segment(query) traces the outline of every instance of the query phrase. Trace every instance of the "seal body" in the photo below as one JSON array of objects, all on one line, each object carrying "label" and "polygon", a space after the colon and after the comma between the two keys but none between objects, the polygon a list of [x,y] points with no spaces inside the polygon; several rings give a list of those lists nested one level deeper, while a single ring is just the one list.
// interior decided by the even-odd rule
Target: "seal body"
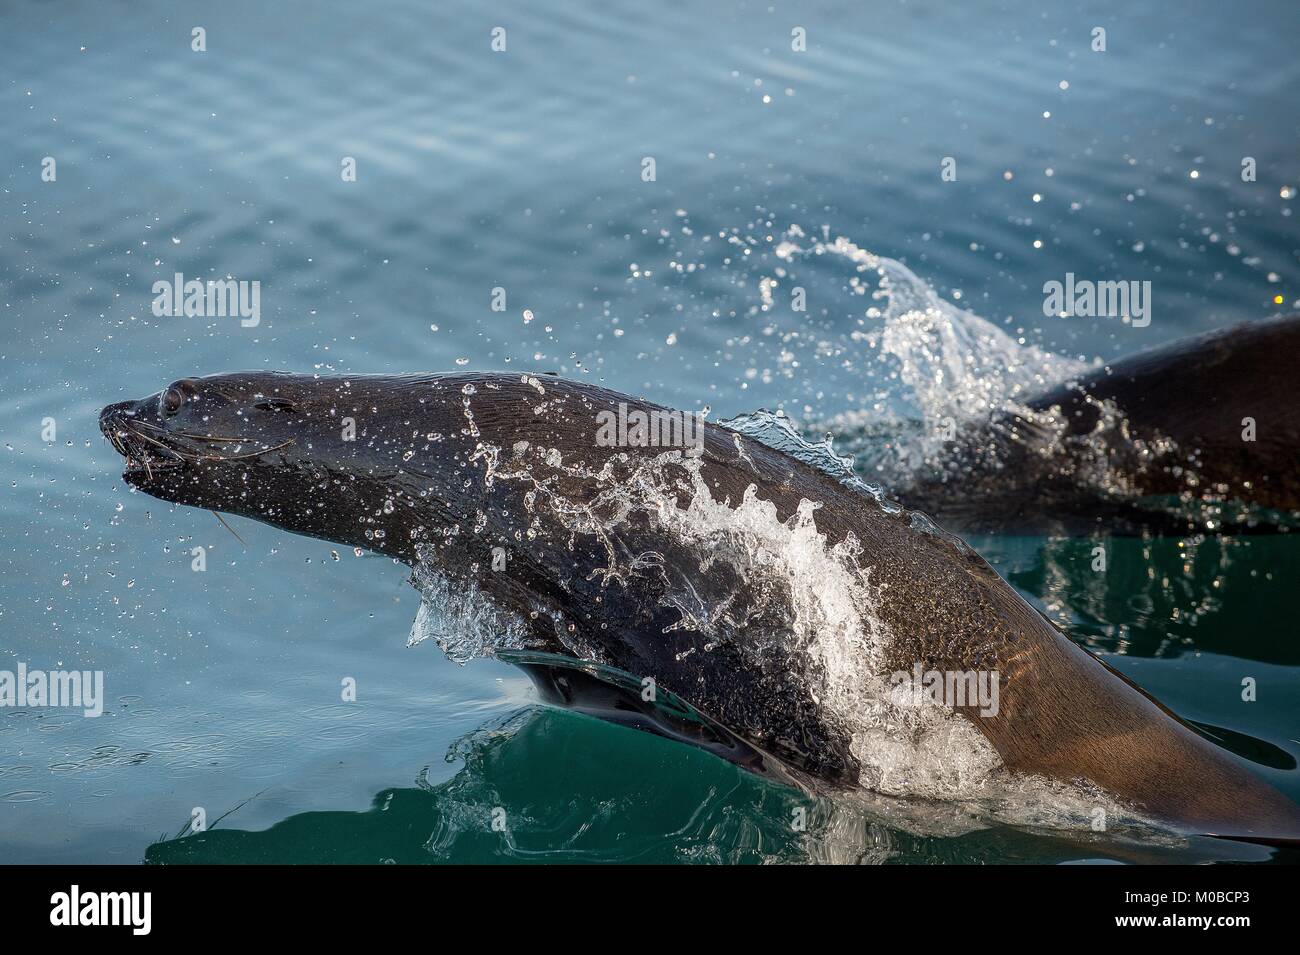
[{"label": "seal body", "polygon": [[[612,419],[669,420],[675,412],[596,387],[546,376],[465,373],[434,376],[311,377],[274,373],[242,373],[179,381],[157,396],[104,408],[100,426],[127,460],[126,481],[161,499],[240,514],[296,532],[372,549],[442,576],[454,589],[479,591],[501,613],[510,655],[533,675],[546,698],[703,746],[754,771],[810,787],[871,785],[872,736],[860,730],[878,716],[882,698],[866,691],[890,673],[912,670],[997,672],[1001,690],[995,714],[974,705],[954,706],[959,722],[978,731],[1009,770],[1095,784],[1144,812],[1205,833],[1272,839],[1300,835],[1300,809],[1056,630],[960,540],[912,513],[723,427],[704,425],[691,445],[659,440],[602,440]],[[653,698],[661,690],[672,703],[669,717]]]},{"label": "seal body", "polygon": [[955,528],[981,532],[1110,533],[1272,532],[1279,528],[1278,515],[1294,524],[1300,515],[1300,397],[1295,370],[1300,366],[1300,315],[1250,322],[1135,354],[1029,399],[1021,410],[970,423],[914,472],[911,486],[898,489],[899,498]]}]

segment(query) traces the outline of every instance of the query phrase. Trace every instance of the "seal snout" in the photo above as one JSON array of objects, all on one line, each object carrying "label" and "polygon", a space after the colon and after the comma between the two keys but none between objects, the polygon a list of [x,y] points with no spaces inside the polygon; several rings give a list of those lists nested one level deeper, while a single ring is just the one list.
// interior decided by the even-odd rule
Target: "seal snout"
[{"label": "seal snout", "polygon": [[182,463],[180,453],[170,446],[165,430],[155,421],[150,421],[142,412],[143,401],[120,401],[104,407],[99,414],[99,424],[101,431],[113,447],[125,460],[124,476],[130,478],[139,473],[151,479],[155,471],[170,469]]},{"label": "seal snout", "polygon": [[99,426],[102,433],[116,449],[125,456],[123,441],[128,433],[128,423],[138,414],[136,401],[123,401],[111,404],[103,408],[99,414]]},{"label": "seal snout", "polygon": [[123,401],[108,405],[99,412],[99,425],[102,432],[108,437],[112,428],[116,426],[118,417],[133,417],[136,413],[136,401]]},{"label": "seal snout", "polygon": [[139,432],[140,428],[149,426],[142,409],[143,402],[138,400],[129,400],[112,403],[106,406],[99,412],[99,424],[101,432],[117,447],[120,439],[125,435]]}]

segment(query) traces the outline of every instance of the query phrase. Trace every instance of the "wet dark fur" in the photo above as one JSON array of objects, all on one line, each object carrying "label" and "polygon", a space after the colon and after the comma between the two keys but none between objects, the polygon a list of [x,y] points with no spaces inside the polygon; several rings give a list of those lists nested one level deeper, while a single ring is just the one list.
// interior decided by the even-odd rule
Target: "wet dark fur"
[{"label": "wet dark fur", "polygon": [[[157,396],[107,407],[100,424],[116,446],[138,463],[126,472],[128,482],[161,499],[240,514],[300,533],[372,549],[412,563],[419,549],[459,586],[477,585],[499,606],[529,621],[529,645],[538,651],[590,659],[655,681],[698,710],[718,753],[759,772],[816,785],[855,785],[859,775],[844,728],[830,723],[805,686],[804,657],[775,649],[757,658],[736,642],[706,648],[707,637],[690,629],[667,630],[680,616],[660,603],[667,573],[692,582],[707,600],[745,591],[721,562],[702,570],[698,558],[636,513],[604,541],[567,532],[524,498],[537,487],[515,480],[485,481],[486,459],[473,457],[481,445],[560,449],[565,463],[626,470],[662,449],[597,447],[595,414],[625,401],[634,409],[652,406],[591,385],[540,376],[546,395],[518,376],[470,373],[439,376],[322,378],[249,372],[183,381],[180,411],[162,415]],[[855,534],[879,596],[878,615],[895,636],[884,670],[997,668],[1001,676],[1000,712],[992,719],[965,712],[1012,769],[1067,780],[1088,779],[1144,811],[1202,832],[1268,838],[1300,836],[1300,810],[1291,802],[1067,639],[955,537],[918,530],[907,513],[887,513],[876,501],[781,453],[715,426],[705,429],[702,473],[715,499],[739,502],[751,484],[788,519],[803,498],[822,503],[815,526],[831,543]],[[581,691],[583,680],[543,666],[535,675],[550,698],[596,712],[612,709],[654,729],[654,712],[637,715],[636,696]],[[626,557],[657,551],[665,568],[601,585],[607,545]],[[531,465],[550,493],[578,503],[591,497],[594,487],[546,465],[540,453]],[[758,618],[751,627],[779,637],[786,621]],[[507,550],[506,570],[490,570],[492,547]],[[357,441],[341,440],[342,418],[355,418]],[[689,740],[692,730],[659,726],[657,731]]]},{"label": "wet dark fur", "polygon": [[[1112,533],[1274,532],[1280,523],[1257,510],[1240,517],[1233,501],[1300,516],[1300,315],[1247,323],[1132,355],[1028,401],[1031,411],[1063,420],[1065,433],[1060,445],[1049,451],[1050,437],[1040,422],[1007,415],[965,428],[940,456],[919,470],[913,486],[899,490],[900,499],[958,529],[983,532]],[[1126,487],[1115,493],[1099,490],[1088,479],[1089,462],[1102,460]],[[1102,415],[1104,401],[1122,413],[1122,427],[1108,429]],[[1171,439],[1177,447],[1154,454],[1141,453],[1142,446],[1160,446],[1162,439]],[[1244,418],[1256,421],[1256,441],[1243,441]],[[1205,507],[1226,501],[1227,508]]]}]

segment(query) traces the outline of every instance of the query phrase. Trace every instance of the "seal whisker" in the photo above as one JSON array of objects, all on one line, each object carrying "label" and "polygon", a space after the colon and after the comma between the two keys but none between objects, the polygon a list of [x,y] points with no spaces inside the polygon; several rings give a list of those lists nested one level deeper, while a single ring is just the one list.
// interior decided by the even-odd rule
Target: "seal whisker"
[{"label": "seal whisker", "polygon": [[296,443],[296,439],[289,439],[280,444],[241,454],[233,455],[197,455],[195,461],[231,461],[247,459],[280,450]]},{"label": "seal whisker", "polygon": [[211,510],[211,512],[216,518],[242,545],[247,546],[246,544],[240,536],[225,520],[217,510]]},{"label": "seal whisker", "polygon": [[232,436],[201,435],[185,432],[173,432],[176,436],[188,438],[195,440],[204,441],[226,443],[246,443],[253,440],[246,437]]},{"label": "seal whisker", "polygon": [[126,456],[128,452],[117,432],[116,427],[106,433],[112,447],[121,455]]},{"label": "seal whisker", "polygon": [[[291,438],[279,444],[240,454],[230,455],[206,454],[187,454],[134,428],[124,426],[124,430],[133,436],[156,446],[183,462],[193,464],[205,461],[231,461],[247,459],[282,449],[296,443],[296,439]],[[198,436],[182,432],[169,432],[157,426],[147,425],[157,433],[194,438]],[[250,439],[219,437],[211,439],[226,442],[248,443]],[[148,462],[146,458],[144,462],[148,473]],[[146,424],[142,422],[135,422],[136,425]]]},{"label": "seal whisker", "polygon": [[[125,428],[126,431],[134,436],[158,447],[182,461],[188,463],[189,459],[181,452],[160,441],[150,437],[131,428]],[[147,456],[144,461],[147,470],[148,468]]]},{"label": "seal whisker", "polygon": [[202,441],[235,443],[246,442],[253,440],[246,437],[239,436],[207,435],[178,431],[170,431],[160,426],[145,422],[135,422],[139,426],[147,428],[155,432]]}]

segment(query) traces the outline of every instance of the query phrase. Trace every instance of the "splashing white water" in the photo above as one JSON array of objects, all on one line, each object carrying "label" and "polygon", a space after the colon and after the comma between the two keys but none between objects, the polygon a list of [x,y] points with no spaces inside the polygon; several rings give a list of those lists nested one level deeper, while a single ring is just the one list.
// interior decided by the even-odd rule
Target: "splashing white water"
[{"label": "splashing white water", "polygon": [[[1076,826],[1100,805],[1115,820],[1127,814],[1099,790],[1009,774],[991,745],[966,718],[923,697],[898,692],[879,671],[893,636],[877,614],[879,591],[858,541],[851,535],[835,543],[817,530],[814,516],[820,504],[805,499],[786,521],[752,484],[739,502],[715,499],[701,473],[700,458],[674,450],[646,459],[617,454],[598,472],[554,460],[545,447],[528,447],[509,455],[485,446],[479,456],[495,481],[521,481],[527,486],[530,511],[558,522],[565,536],[589,536],[603,543],[608,562],[591,576],[611,591],[602,599],[617,600],[617,590],[637,576],[650,575],[664,584],[661,603],[678,611],[681,620],[672,627],[700,634],[694,653],[709,653],[724,642],[757,662],[775,649],[790,656],[789,672],[805,675],[807,691],[829,722],[846,730],[864,788],[889,796],[962,802],[984,818],[1025,819],[1041,825]],[[418,575],[426,601],[415,629],[459,660],[524,645],[522,621],[504,621],[478,590],[437,583],[438,577]],[[638,530],[638,538],[661,541],[663,550],[690,556],[669,562],[653,549],[630,554],[616,544],[634,514],[650,522],[650,531]],[[570,631],[558,627],[555,634],[578,657],[614,666]],[[704,597],[700,577],[738,581],[733,593]],[[555,471],[580,480],[583,496],[579,501],[558,493]],[[777,630],[762,624],[780,620]]]},{"label": "splashing white water", "polygon": [[[1127,416],[1112,403],[1086,399],[1097,411],[1097,423],[1088,435],[1070,435],[1070,423],[1057,408],[1033,408],[1029,402],[1101,365],[1059,355],[1016,340],[985,319],[940,297],[929,285],[900,262],[873,253],[823,227],[821,239],[811,239],[797,226],[791,226],[772,249],[782,275],[791,274],[797,266],[824,271],[842,262],[848,277],[836,276],[837,283],[868,302],[851,337],[875,367],[864,376],[876,387],[871,406],[845,411],[801,429],[787,419],[772,425],[770,411],[733,419],[732,425],[837,477],[851,459],[831,448],[829,435],[822,444],[798,441],[800,431],[838,434],[841,448],[857,459],[856,471],[879,483],[864,485],[883,502],[881,487],[903,493],[920,483],[945,487],[945,500],[959,500],[964,493],[980,497],[1001,486],[1008,456],[1020,450],[1041,464],[1043,472],[1068,476],[1076,487],[1110,499],[1127,500],[1142,496],[1133,476],[1152,461],[1173,459],[1179,448],[1160,435],[1142,440],[1129,432]],[[1197,488],[1193,462],[1186,461],[1188,490]]]},{"label": "splashing white water", "polygon": [[[806,440],[792,419],[780,408],[775,412],[760,410],[719,421],[719,425],[728,428],[793,457],[837,479],[842,483],[874,498],[886,512],[895,513],[902,509],[900,504],[887,496],[881,486],[861,480],[855,469],[853,455],[841,455],[835,447],[830,434],[820,444]],[[743,455],[743,448],[737,443],[737,451]]]},{"label": "splashing white water", "polygon": [[473,582],[454,583],[436,569],[430,561],[422,560],[413,568],[412,583],[421,593],[421,602],[408,639],[408,647],[432,638],[450,659],[462,665],[472,659],[508,649],[523,649],[527,647],[525,623],[517,617],[501,610],[487,598]]},{"label": "splashing white water", "polygon": [[[692,652],[708,653],[722,642],[758,657],[779,642],[822,710],[848,733],[864,787],[882,794],[972,803],[986,816],[1032,819],[1038,825],[1075,825],[1101,805],[1112,819],[1127,815],[1102,792],[1007,773],[990,743],[964,718],[943,706],[893,693],[878,669],[892,637],[875,612],[878,595],[856,539],[829,542],[815,527],[816,502],[806,501],[784,522],[752,485],[739,502],[715,500],[700,473],[700,460],[677,451],[651,459],[614,455],[600,472],[578,470],[555,451],[520,443],[511,451],[483,443],[475,457],[485,466],[484,480],[522,481],[529,509],[557,521],[567,537],[588,536],[604,544],[608,563],[593,575],[614,590],[641,575],[665,583],[661,600],[681,615],[674,629],[691,630],[704,638]],[[1025,411],[1024,400],[1085,370],[1085,364],[1018,343],[991,323],[942,299],[903,264],[868,252],[843,237],[810,241],[796,226],[773,249],[784,267],[806,259],[843,261],[852,271],[848,286],[871,301],[856,340],[869,348],[895,384],[885,416],[878,407],[833,418],[835,427],[866,436],[872,429],[889,429],[891,468],[878,453],[866,469],[885,478],[906,474],[940,447],[933,425],[951,418],[954,424]],[[431,574],[420,583],[425,599],[411,639],[433,636],[458,661],[523,645],[524,622],[499,618],[478,590],[448,587]],[[857,478],[852,460],[831,445],[806,442],[792,421],[779,413],[759,412],[724,422],[727,427],[786,452],[873,497],[887,511],[900,509],[879,487]],[[669,561],[653,550],[629,555],[614,544],[635,514],[689,559]],[[712,570],[741,583],[731,595],[705,597],[695,581]],[[611,665],[571,631],[557,626],[556,637],[577,657]],[[565,497],[548,476],[558,472],[580,480],[582,499]],[[779,633],[761,623],[782,620]],[[467,416],[474,397],[465,396]]]},{"label": "splashing white water", "polygon": [[1029,398],[1084,372],[1088,364],[1020,343],[987,320],[940,297],[924,280],[898,261],[872,253],[843,236],[810,240],[798,226],[792,226],[776,247],[774,255],[787,266],[815,258],[819,265],[841,260],[850,271],[849,289],[872,303],[863,310],[864,327],[850,336],[861,347],[872,349],[883,380],[891,383],[872,407],[842,412],[817,424],[818,430],[834,430],[861,459],[861,468],[891,486],[903,486],[914,469],[929,466],[943,457],[943,444],[954,431],[971,422],[986,422],[1002,413],[1034,417],[1025,404]]},{"label": "splashing white water", "polygon": [[[900,262],[867,251],[845,237],[805,242],[803,231],[793,226],[774,253],[786,263],[810,256],[840,258],[855,271],[851,282],[856,293],[870,298],[873,303],[864,313],[876,325],[858,336],[877,351],[881,360],[894,366],[907,394],[903,395],[926,420],[986,418],[994,413],[1018,406],[1027,397],[1063,381],[1087,367],[1082,363],[1018,342],[986,320],[941,298],[928,284]],[[874,274],[875,288],[869,285]]]}]

